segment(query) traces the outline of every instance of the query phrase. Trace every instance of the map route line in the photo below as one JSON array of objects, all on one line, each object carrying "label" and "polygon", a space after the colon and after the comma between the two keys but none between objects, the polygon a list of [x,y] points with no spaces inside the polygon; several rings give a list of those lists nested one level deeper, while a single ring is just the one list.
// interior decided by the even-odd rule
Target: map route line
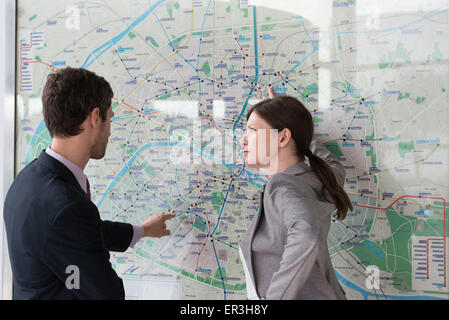
[{"label": "map route line", "polygon": [[[163,32],[168,41],[168,45],[172,48],[174,52],[175,50],[171,41],[167,34],[165,29],[157,15],[154,12],[153,15],[156,19],[159,24],[160,25]],[[176,53],[192,68],[195,72],[196,68],[179,52],[181,50],[176,50]]]},{"label": "map route line", "polygon": [[[365,194],[355,193],[357,192],[346,191],[346,193],[352,195],[357,196],[363,198],[370,198],[385,201],[389,200],[389,198],[382,197],[375,195]],[[407,201],[407,204],[419,205],[423,204],[419,202]],[[436,204],[435,206],[437,206]]]},{"label": "map route line", "polygon": [[356,116],[359,112],[361,107],[364,105],[364,101],[372,98],[373,97],[377,96],[379,93],[377,93],[365,98],[361,98],[360,100],[355,102],[351,104],[347,104],[345,107],[355,104],[358,102],[358,106],[352,119],[346,131],[343,135],[344,139],[346,137],[353,126],[354,121],[356,120]]},{"label": "map route line", "polygon": [[[199,68],[199,61],[202,43],[202,36],[204,29],[205,22],[207,17],[207,12],[209,11],[210,5],[212,0],[209,0],[208,3],[207,10],[206,8],[205,12],[201,28],[200,33],[201,34],[199,43],[198,48],[196,63],[195,71],[197,74],[198,79],[200,79]],[[202,98],[202,95],[201,82],[199,82],[198,85],[198,95],[200,99],[200,103]]]},{"label": "map route line", "polygon": [[[133,164],[133,163],[139,154],[150,147],[185,147],[190,149],[190,147],[183,144],[179,144],[178,142],[156,142],[152,143],[149,143],[140,148],[126,164],[115,177],[97,204],[97,207],[100,208],[103,202],[107,196],[118,182],[125,174]],[[232,172],[224,163],[217,162],[212,157],[212,161],[225,166],[228,170]],[[210,158],[201,151],[200,150],[199,155],[200,155],[211,160]],[[249,180],[245,182],[261,187],[257,184]]]},{"label": "map route line", "polygon": [[[258,82],[259,73],[258,58],[258,51],[257,32],[256,11],[256,6],[253,6],[253,18],[254,40],[254,54],[255,70],[254,85],[251,89],[239,115],[236,119],[233,125],[232,129],[234,133],[234,141],[238,140],[236,138],[235,131],[237,124],[240,120],[246,109],[250,98],[252,95],[254,90],[256,90],[255,87]],[[242,172],[241,172],[236,176],[239,177]],[[241,148],[239,144],[238,146],[240,148]]]},{"label": "map route line", "polygon": [[[137,224],[153,215],[174,213],[177,217],[166,224],[172,235],[162,239],[143,239],[125,253],[111,253],[110,261],[117,274],[130,281],[127,294],[130,299],[158,295],[181,299],[244,299],[247,287],[238,253],[239,242],[259,209],[259,192],[268,179],[264,172],[249,168],[239,144],[245,132],[247,112],[253,105],[266,98],[267,87],[274,88],[279,95],[292,95],[305,104],[313,116],[316,137],[338,157],[347,172],[345,189],[355,207],[342,222],[331,212],[328,246],[335,273],[348,299],[385,300],[448,299],[448,239],[446,201],[423,197],[440,197],[446,199],[447,148],[444,121],[448,113],[445,101],[449,84],[444,74],[448,42],[449,6],[441,3],[401,5],[393,9],[381,5],[379,15],[351,2],[331,4],[330,20],[322,26],[314,26],[314,17],[292,12],[285,6],[270,7],[247,4],[247,0],[218,1],[206,0],[137,0],[133,2],[74,3],[74,9],[80,13],[80,25],[75,32],[66,23],[71,16],[62,3],[56,4],[52,13],[45,9],[54,4],[48,0],[37,6],[32,0],[21,0],[23,14],[17,17],[17,70],[23,69],[17,84],[16,168],[25,167],[52,142],[40,112],[42,88],[48,73],[71,66],[82,66],[104,76],[116,93],[112,98],[111,136],[104,159],[88,163],[86,173],[91,181],[93,204],[103,201],[100,209],[101,219]],[[379,267],[380,288],[368,289],[369,265]],[[318,56],[324,46],[330,50],[329,54]],[[331,96],[320,97],[323,90]]]},{"label": "map route line", "polygon": [[[170,246],[163,251],[160,255],[161,255],[172,248],[179,242],[183,239],[184,239],[188,232],[189,234],[194,228],[194,223],[190,216],[192,214],[200,218],[202,217],[193,212],[190,212],[190,208],[195,207],[196,209],[202,197],[205,190],[204,186],[200,191],[201,193],[197,198],[195,203],[193,204],[188,203],[181,195],[182,200],[186,202],[175,208],[168,210],[169,214],[173,212],[179,208],[190,204],[190,205],[187,210],[189,212],[189,216],[192,224],[192,228],[184,235]],[[196,187],[200,187],[201,183],[198,170],[197,169],[198,182],[198,186]],[[210,223],[208,219],[207,218],[208,226],[208,228]],[[205,186],[206,186],[210,185],[207,182]],[[193,187],[192,190],[194,190]],[[181,214],[182,215],[185,213]]]},{"label": "map route line", "polygon": [[[119,101],[117,98],[113,97],[112,100],[119,104],[122,104],[132,109],[138,113],[145,115],[150,115],[160,113],[160,111],[158,111],[150,113],[145,113],[130,105],[123,101]],[[49,63],[43,61],[37,60],[33,60],[35,61],[28,61],[23,63],[40,63],[52,69],[56,70],[60,69],[59,68]]]},{"label": "map route line", "polygon": [[427,245],[427,277],[429,280],[429,263],[428,259],[429,247],[429,241],[437,240],[439,241],[443,240],[444,244],[444,287],[448,286],[447,285],[447,281],[446,277],[447,273],[446,244],[446,202],[445,198],[440,197],[418,196],[404,195],[399,197],[389,205],[384,208],[365,205],[358,204],[354,203],[355,206],[373,209],[378,210],[385,211],[392,207],[396,203],[400,200],[406,198],[411,198],[439,200],[443,200],[443,209],[444,213],[443,218],[443,234],[442,238],[430,238],[426,239]]},{"label": "map route line", "polygon": [[[344,277],[334,268],[336,274],[339,281],[347,286],[352,289],[357,291],[361,293],[366,300],[369,296],[373,296],[378,298],[378,293],[372,293],[364,289],[353,283],[348,279]],[[405,296],[387,295],[383,292],[382,288],[380,288],[385,299],[389,299],[410,300],[408,299],[417,300],[425,299],[436,300],[440,300],[441,298],[430,296]],[[343,248],[344,252],[346,252],[356,263],[357,261],[357,266],[361,266],[365,272],[361,272],[355,268],[359,272],[365,276],[366,274],[366,269],[362,262],[357,259],[352,254],[347,248]],[[334,254],[342,255],[342,251],[339,251]]]},{"label": "map route line", "polygon": [[[359,271],[361,274],[366,275],[366,267],[358,260],[353,255],[347,248],[343,248],[344,251],[356,262],[357,262],[357,266],[361,266],[364,270],[364,272],[361,272]],[[335,273],[336,273],[338,279],[344,284],[345,284],[350,281],[340,275],[335,268],[333,268]],[[364,292],[368,292],[370,294],[374,296],[378,299],[378,295],[379,296],[375,290],[375,293],[374,294],[362,289],[357,291],[361,292],[365,299],[367,298],[367,295],[364,294]],[[387,297],[381,287],[380,288],[380,289],[385,299],[387,300]],[[341,256],[341,252],[337,252],[340,254]]]},{"label": "map route line", "polygon": [[[147,16],[166,0],[159,0],[140,16],[127,28],[122,32],[103,44],[99,47],[91,52],[86,59],[80,68],[87,68],[109,49],[116,44],[121,40],[128,34],[130,30],[134,28],[144,20],[148,17]],[[103,50],[96,55],[95,55],[99,50]],[[94,55],[96,56],[91,60],[91,57]],[[105,48],[104,50],[101,49]]]},{"label": "map route line", "polygon": [[[160,111],[156,111],[149,113],[142,112],[142,111],[134,107],[123,101],[118,100],[118,99],[114,97],[111,99],[117,103],[117,104],[121,105],[125,105],[125,106],[146,117],[147,116],[156,114],[160,113]],[[53,65],[43,61],[37,60],[33,60],[35,61],[28,61],[23,63],[39,63],[44,65],[52,69],[53,70],[58,70],[59,68]],[[37,130],[36,128],[35,135],[38,131],[40,132],[45,126],[45,124],[43,120]],[[26,163],[28,163],[31,155],[29,154],[27,157]]]},{"label": "map route line", "polygon": [[[422,162],[428,159],[440,146],[440,144],[437,144],[433,150],[431,150],[429,154],[425,157],[421,159],[411,162],[404,164],[398,165],[394,167],[385,169],[379,169],[378,171],[374,172],[367,173],[360,175],[354,176],[349,178],[345,178],[345,182],[346,181],[357,179],[361,177],[364,177],[373,175],[378,174],[383,172],[387,172],[391,170],[400,168],[404,167],[421,162]],[[383,141],[388,142],[390,141],[386,140],[383,139],[379,141]]]},{"label": "map route line", "polygon": [[[144,83],[148,81],[148,79],[152,76],[147,76],[136,85],[125,98],[122,99],[122,103],[123,102],[129,97]],[[157,63],[151,71],[150,74],[154,72],[154,71],[159,65],[165,61],[166,61],[177,53],[176,51],[175,51],[168,56]]]},{"label": "map route line", "polygon": [[337,35],[344,34],[351,34],[358,33],[356,34],[365,33],[375,33],[388,32],[400,30],[414,24],[427,20],[432,17],[449,11],[448,9],[443,9],[443,7],[442,7],[432,11],[432,12],[426,15],[425,15],[418,19],[407,23],[403,25],[399,26],[392,27],[380,30],[375,30],[353,31],[340,31],[336,32]]},{"label": "map route line", "polygon": [[229,183],[226,195],[223,201],[217,222],[211,234],[211,236],[213,236],[220,222],[221,217],[223,212],[224,207],[226,203],[229,192],[234,180],[233,178],[232,178]]},{"label": "map route line", "polygon": [[[211,242],[220,274],[222,282],[224,293],[224,298],[226,301],[226,287],[224,283],[224,279],[219,261],[217,256],[215,247],[214,242],[213,234],[218,226],[223,209],[228,193],[227,193],[225,198],[223,204],[221,211],[213,231],[210,233],[210,222],[206,214],[207,227],[208,235],[207,235],[201,248],[197,255],[196,266],[195,272],[197,273],[199,269],[199,258],[208,240]],[[167,251],[174,247],[178,243],[185,238],[186,234],[185,234],[163,251],[160,255],[160,258]],[[191,204],[190,207],[197,207],[198,204],[204,192],[205,188],[203,186],[201,193],[196,202],[195,205]],[[199,173],[197,169],[198,183],[199,183],[198,188],[201,184],[201,181],[199,177]],[[233,247],[232,246],[221,241],[218,241],[224,244],[229,247]],[[202,217],[193,212],[193,214],[197,217],[201,219]],[[189,233],[194,229],[193,225],[192,228],[186,233]],[[231,186],[233,179],[231,179]],[[207,185],[210,183],[206,183],[206,187]],[[228,190],[229,191],[229,185]]]},{"label": "map route line", "polygon": [[[200,189],[201,193],[196,201],[196,203],[192,204],[188,208],[189,213],[194,215],[198,218],[202,219],[206,220],[207,224],[208,235],[206,237],[201,249],[198,254],[196,265],[196,273],[199,266],[198,267],[199,258],[205,246],[208,241],[213,239],[235,250],[239,250],[238,249],[229,244],[226,243],[212,236],[218,226],[223,210],[223,208],[227,198],[228,193],[223,202],[222,209],[221,207],[220,215],[217,221],[213,233],[210,232],[210,222],[204,210],[203,213],[206,217],[205,219],[200,216],[194,212],[190,213],[190,208],[193,207],[197,208],[205,189],[209,184],[211,182],[207,182],[205,186]],[[184,239],[186,235],[192,231],[193,227],[184,235],[180,236],[180,238],[163,251],[160,255],[160,258],[167,251],[176,246],[180,241]],[[198,170],[197,168],[198,183],[197,187],[201,187],[201,181]],[[177,208],[172,209],[168,212],[174,212]],[[178,208],[185,205],[185,204],[178,206]],[[192,225],[193,223],[192,219],[191,221]],[[186,200],[183,201],[187,202]],[[233,180],[233,178],[230,179]],[[228,190],[229,191],[229,185]],[[188,204],[190,203],[185,203]]]},{"label": "map route line", "polygon": [[[258,46],[257,38],[257,34],[256,13],[256,8],[254,5],[253,10],[253,19],[254,39],[254,52],[255,68],[255,72],[254,83],[258,83],[258,57],[257,44]],[[239,115],[235,121],[234,125],[233,126],[233,130],[234,132],[237,124],[240,120],[245,111],[249,101],[250,97],[251,97],[254,90],[254,86],[250,91],[246,100]]]},{"label": "map route line", "polygon": [[[369,44],[378,39],[392,34],[399,30],[401,30],[411,25],[409,24],[384,34],[382,34],[376,37],[372,38],[367,41],[361,43],[354,46],[349,47],[339,52],[330,57],[328,61],[320,61],[309,66],[301,70],[294,74],[289,76],[289,77],[293,77],[298,75],[304,71],[322,64],[332,60],[336,57],[348,52],[352,52],[352,49],[358,48],[367,44]],[[433,11],[425,17],[434,15],[436,11],[441,10],[439,9]],[[416,21],[414,22],[416,23],[420,22],[424,20],[424,18]],[[439,11],[441,12],[439,13],[444,12],[449,10],[442,10],[444,11]]]},{"label": "map route line", "polygon": [[185,45],[187,46],[190,42],[191,38],[193,34],[194,20],[194,0],[192,0],[192,8],[191,25],[189,37],[186,41]]},{"label": "map route line", "polygon": [[210,240],[211,242],[214,253],[216,261],[220,275],[223,288],[224,300],[226,300],[226,287],[224,281],[224,279],[221,266],[216,252],[214,241],[213,239]]}]

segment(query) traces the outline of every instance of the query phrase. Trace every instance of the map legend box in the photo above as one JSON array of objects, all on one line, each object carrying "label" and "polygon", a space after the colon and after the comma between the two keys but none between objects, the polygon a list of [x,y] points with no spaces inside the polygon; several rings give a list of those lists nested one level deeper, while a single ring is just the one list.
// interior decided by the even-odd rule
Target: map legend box
[{"label": "map legend box", "polygon": [[[449,289],[447,280],[447,258],[449,257],[448,238],[445,238],[446,246],[445,246],[443,238],[428,237],[420,236],[412,236],[412,272],[413,280],[412,285],[414,290],[423,290],[449,292]],[[446,248],[446,254],[444,251]]]}]

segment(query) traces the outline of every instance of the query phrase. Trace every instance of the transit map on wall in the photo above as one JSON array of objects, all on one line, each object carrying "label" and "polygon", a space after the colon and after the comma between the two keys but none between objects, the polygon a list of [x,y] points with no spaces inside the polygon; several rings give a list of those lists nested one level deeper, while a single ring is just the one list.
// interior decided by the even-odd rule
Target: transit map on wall
[{"label": "transit map on wall", "polygon": [[342,221],[333,218],[328,240],[329,251],[336,274],[349,299],[449,299],[447,201],[449,194],[449,117],[448,98],[449,6],[447,1],[315,1],[314,5],[306,1],[131,0],[57,1],[18,0],[17,57],[16,171],[21,170],[51,144],[51,138],[43,122],[41,96],[47,75],[54,70],[68,66],[90,69],[108,80],[114,92],[111,136],[105,157],[100,160],[91,160],[85,170],[91,185],[92,201],[97,205],[102,219],[140,224],[153,214],[174,212],[178,215],[167,223],[172,235],[160,239],[144,238],[124,253],[111,252],[111,265],[124,281],[127,299],[246,299],[246,283],[238,251],[239,243],[259,208],[261,191],[269,176],[245,166],[239,142],[245,132],[246,114],[253,104],[267,98],[267,88],[273,87],[276,93],[296,96],[312,112],[317,138],[341,160],[346,169],[345,188],[354,204],[354,210]]}]

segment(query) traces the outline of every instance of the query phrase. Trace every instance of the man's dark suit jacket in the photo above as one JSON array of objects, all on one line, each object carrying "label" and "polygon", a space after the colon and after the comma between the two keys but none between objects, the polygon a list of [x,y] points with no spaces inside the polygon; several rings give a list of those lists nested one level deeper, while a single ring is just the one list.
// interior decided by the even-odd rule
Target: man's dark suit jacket
[{"label": "man's dark suit jacket", "polygon": [[[111,266],[109,251],[125,251],[131,243],[133,232],[132,225],[128,224],[101,220],[96,206],[89,199],[69,169],[43,151],[40,156],[21,171],[14,181],[7,194],[4,207],[4,217],[14,284],[14,299],[124,299],[124,290],[123,283]],[[77,266],[79,270],[79,289],[68,289],[65,284],[68,277],[76,274],[72,271],[66,272],[66,268],[71,265]]]}]

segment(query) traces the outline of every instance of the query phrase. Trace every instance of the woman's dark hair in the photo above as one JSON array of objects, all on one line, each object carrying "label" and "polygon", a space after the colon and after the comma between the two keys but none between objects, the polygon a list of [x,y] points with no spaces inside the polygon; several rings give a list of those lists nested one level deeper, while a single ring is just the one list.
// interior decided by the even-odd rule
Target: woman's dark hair
[{"label": "woman's dark hair", "polygon": [[113,96],[113,91],[109,84],[105,79],[86,69],[66,67],[48,75],[46,83],[42,94],[43,114],[46,126],[52,137],[56,135],[68,137],[78,135],[81,131],[80,125],[84,122],[86,118],[95,107],[99,107],[101,120],[106,121],[107,112],[111,105],[111,100]]},{"label": "woman's dark hair", "polygon": [[260,102],[253,106],[247,113],[247,120],[254,111],[269,124],[274,129],[282,130],[287,128],[291,131],[291,135],[296,147],[299,158],[304,161],[306,152],[311,167],[323,185],[322,191],[324,196],[326,197],[325,189],[330,194],[337,209],[337,217],[342,220],[346,217],[348,209],[353,210],[352,204],[347,194],[339,184],[330,166],[322,159],[318,156],[308,152],[313,137],[314,129],[313,119],[311,114],[301,102],[295,98],[290,96],[276,96],[272,99],[267,99]]}]

